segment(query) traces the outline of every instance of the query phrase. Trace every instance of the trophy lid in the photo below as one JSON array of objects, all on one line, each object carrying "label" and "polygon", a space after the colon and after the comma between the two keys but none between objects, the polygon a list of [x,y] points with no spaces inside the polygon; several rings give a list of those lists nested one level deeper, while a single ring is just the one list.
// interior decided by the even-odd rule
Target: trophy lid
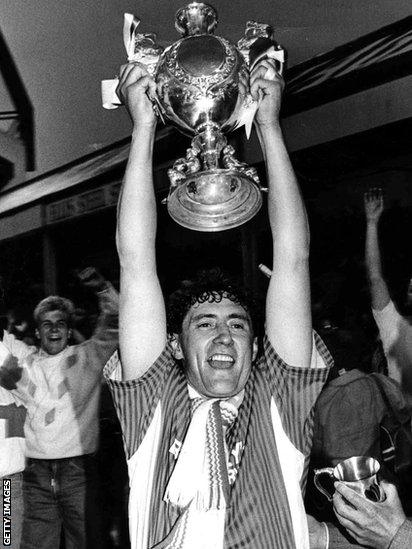
[{"label": "trophy lid", "polygon": [[204,34],[212,34],[218,22],[217,13],[213,7],[207,4],[199,2],[193,2],[178,10],[175,16],[175,26],[177,30],[183,37]]}]

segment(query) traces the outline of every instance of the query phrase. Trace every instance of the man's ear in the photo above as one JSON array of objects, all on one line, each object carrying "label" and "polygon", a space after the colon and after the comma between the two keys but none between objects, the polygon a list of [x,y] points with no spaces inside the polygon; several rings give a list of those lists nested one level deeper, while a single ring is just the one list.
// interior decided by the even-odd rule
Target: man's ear
[{"label": "man's ear", "polygon": [[72,336],[72,329],[69,329],[68,332],[68,338],[69,340]]},{"label": "man's ear", "polygon": [[255,360],[258,353],[258,338],[256,337],[254,337],[252,347],[252,361],[254,361]]},{"label": "man's ear", "polygon": [[36,338],[40,339],[40,334],[38,329],[36,327],[35,332],[35,334]]},{"label": "man's ear", "polygon": [[180,340],[180,336],[177,334],[172,334],[170,341],[171,346],[173,355],[176,360],[180,360],[184,358]]}]

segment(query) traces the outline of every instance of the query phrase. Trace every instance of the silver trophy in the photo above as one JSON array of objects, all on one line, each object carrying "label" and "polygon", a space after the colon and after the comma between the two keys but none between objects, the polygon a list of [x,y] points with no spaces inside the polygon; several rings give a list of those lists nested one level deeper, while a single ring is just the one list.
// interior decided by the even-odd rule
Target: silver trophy
[{"label": "silver trophy", "polygon": [[224,134],[244,124],[249,131],[258,105],[240,84],[248,80],[249,72],[262,57],[271,57],[277,60],[278,70],[282,72],[283,50],[272,39],[272,29],[269,25],[253,22],[247,22],[245,34],[236,46],[224,38],[212,34],[217,26],[217,14],[214,8],[204,3],[194,2],[179,10],[175,17],[175,26],[182,37],[157,56],[159,50],[154,33],[135,34],[133,42],[134,52],[132,59],[145,63],[155,79],[157,86],[156,110],[163,120],[171,123],[184,133],[193,137],[184,158],[179,158],[167,172],[171,183],[166,205],[171,216],[179,224],[192,230],[214,232],[236,227],[251,219],[259,210],[262,204],[261,189],[256,169],[236,159],[235,150],[228,142]]}]

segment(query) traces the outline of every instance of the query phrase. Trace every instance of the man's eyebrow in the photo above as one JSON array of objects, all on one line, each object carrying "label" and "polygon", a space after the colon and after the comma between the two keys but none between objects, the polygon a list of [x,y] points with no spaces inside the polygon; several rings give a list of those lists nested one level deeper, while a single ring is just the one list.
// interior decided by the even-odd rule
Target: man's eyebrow
[{"label": "man's eyebrow", "polygon": [[228,318],[231,319],[238,319],[242,320],[249,321],[249,317],[247,314],[241,313],[231,313]]},{"label": "man's eyebrow", "polygon": [[41,322],[40,325],[47,324],[57,324],[62,323],[67,324],[67,321],[63,319],[62,319],[54,322],[50,320],[46,320]]},{"label": "man's eyebrow", "polygon": [[218,316],[217,315],[210,313],[199,313],[201,314],[194,315],[190,320],[191,322],[195,322],[201,319],[206,318],[210,318],[214,319]]},{"label": "man's eyebrow", "polygon": [[[193,316],[190,320],[190,322],[196,322],[202,319],[207,318],[213,319],[217,318],[217,315],[212,313],[200,313],[198,314]],[[230,319],[236,319],[243,320],[248,322],[249,318],[247,314],[245,313],[230,313],[227,318]]]}]

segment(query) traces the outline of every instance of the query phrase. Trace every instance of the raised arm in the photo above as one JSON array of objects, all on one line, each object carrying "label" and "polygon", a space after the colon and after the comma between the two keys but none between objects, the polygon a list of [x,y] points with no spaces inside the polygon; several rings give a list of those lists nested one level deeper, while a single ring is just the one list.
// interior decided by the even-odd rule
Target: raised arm
[{"label": "raised arm", "polygon": [[390,302],[390,297],[387,285],[383,277],[381,257],[378,238],[378,224],[384,208],[382,189],[372,189],[364,194],[364,204],[366,220],[365,255],[365,260],[367,273],[370,289],[372,308],[379,311],[383,309]]},{"label": "raised arm", "polygon": [[124,379],[136,378],[144,374],[161,352],[166,342],[166,323],[164,302],[156,270],[155,248],[156,228],[156,204],[153,186],[152,159],[156,121],[149,95],[154,93],[154,83],[143,66],[136,64],[130,64],[122,67],[119,86],[117,91],[127,107],[133,122],[133,129],[130,153],[118,206],[117,241],[121,272],[120,276],[119,341]]},{"label": "raised arm", "polygon": [[312,345],[312,336],[309,271],[308,263],[309,251],[309,231],[305,208],[284,142],[279,122],[279,114],[283,81],[275,68],[274,62],[265,60],[252,71],[250,84],[252,96],[261,98],[261,103],[256,116],[255,122],[266,164],[269,189],[268,200],[269,218],[273,241],[273,268],[266,301],[266,324],[267,334],[272,344],[282,358],[290,365],[300,367],[309,367]]},{"label": "raised arm", "polygon": [[90,339],[85,341],[80,341],[77,343],[83,343],[86,348],[95,354],[94,359],[90,360],[90,365],[98,369],[102,369],[109,358],[118,347],[119,338],[118,334],[119,330],[119,294],[110,282],[103,277],[94,267],[89,267],[79,272],[78,276],[84,287],[94,292],[98,300],[99,308],[99,315],[94,333]]}]

